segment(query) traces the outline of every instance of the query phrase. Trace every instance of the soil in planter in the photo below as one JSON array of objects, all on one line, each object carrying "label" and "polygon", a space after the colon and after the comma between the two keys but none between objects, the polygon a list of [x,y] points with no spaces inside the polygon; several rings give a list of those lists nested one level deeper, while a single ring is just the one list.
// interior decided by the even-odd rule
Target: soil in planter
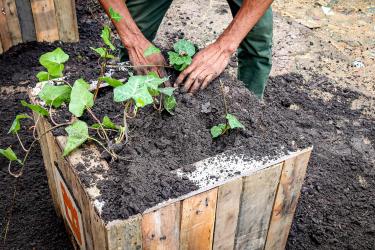
[{"label": "soil in planter", "polygon": [[[173,116],[165,112],[160,113],[149,107],[139,111],[136,118],[128,120],[130,131],[129,144],[117,149],[119,155],[128,159],[129,161],[120,160],[110,163],[110,169],[104,180],[97,182],[102,195],[99,199],[105,202],[102,212],[103,218],[108,221],[127,217],[139,213],[163,201],[180,196],[196,189],[195,185],[188,180],[181,179],[172,171],[223,152],[231,150],[245,154],[254,159],[261,160],[268,156],[272,158],[279,152],[295,151],[310,146],[310,141],[305,138],[302,132],[295,129],[296,123],[301,118],[293,112],[288,116],[271,106],[263,104],[244,87],[243,83],[225,74],[215,81],[205,90],[194,96],[184,93],[177,93],[176,99],[178,104]],[[113,102],[113,93],[111,87],[102,90],[93,110],[100,120],[107,114],[116,124],[122,124],[122,105]],[[223,99],[223,91],[225,93],[228,106],[228,112],[234,115],[245,125],[246,129],[235,129],[217,139],[211,139],[210,128],[220,123],[225,123],[225,109]],[[87,186],[93,182],[93,171],[81,166],[79,170],[81,178]],[[56,119],[60,122],[70,121],[70,114],[65,110],[61,110],[56,115]],[[94,123],[87,114],[81,118],[89,123]],[[62,129],[54,133],[65,133]],[[238,171],[236,175],[242,174]]]}]

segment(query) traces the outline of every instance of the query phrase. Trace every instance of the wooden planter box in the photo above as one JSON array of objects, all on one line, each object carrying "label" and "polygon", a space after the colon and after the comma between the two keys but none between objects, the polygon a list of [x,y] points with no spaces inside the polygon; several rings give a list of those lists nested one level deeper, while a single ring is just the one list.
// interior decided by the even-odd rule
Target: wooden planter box
[{"label": "wooden planter box", "polygon": [[[284,249],[288,236],[312,149],[310,148],[284,155],[273,156],[271,161],[266,159],[258,161],[232,151],[231,157],[219,155],[195,163],[196,170],[190,173],[177,170],[177,174],[184,175],[198,184],[199,189],[176,199],[168,200],[126,220],[116,220],[105,223],[100,216],[102,204],[97,199],[100,192],[95,183],[87,188],[83,186],[76,168],[78,164],[91,161],[93,166],[100,167],[106,171],[109,167],[106,161],[101,160],[95,145],[91,144],[73,152],[69,157],[62,158],[62,151],[66,137],[54,137],[50,132],[40,141],[50,190],[58,216],[62,217],[76,247],[83,249],[167,249],[191,249],[195,250],[208,249]],[[40,118],[37,128],[39,135],[51,127],[45,119]],[[87,158],[85,151],[90,151],[92,159]],[[103,178],[101,174],[96,174],[97,179]],[[219,178],[210,178],[213,174]]]},{"label": "wooden planter box", "polygon": [[75,6],[75,0],[1,0],[0,5],[0,54],[6,51],[13,46],[23,42],[36,41],[41,41],[51,42],[59,40],[66,42],[75,42],[79,40],[79,36],[77,22]]}]

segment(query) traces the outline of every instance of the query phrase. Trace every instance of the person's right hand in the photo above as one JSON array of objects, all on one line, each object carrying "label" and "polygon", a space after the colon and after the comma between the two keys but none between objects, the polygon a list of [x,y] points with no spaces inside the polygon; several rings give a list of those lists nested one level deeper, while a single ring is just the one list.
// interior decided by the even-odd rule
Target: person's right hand
[{"label": "person's right hand", "polygon": [[[134,47],[127,48],[129,54],[129,58],[137,74],[145,75],[149,72],[156,72],[161,78],[167,76],[165,69],[166,68],[162,67],[167,65],[166,61],[164,57],[161,53],[156,53],[146,57],[143,53],[153,44],[146,39],[142,39],[133,46]],[[165,85],[170,86],[169,82],[166,82]],[[151,65],[149,66],[143,66],[141,65]]]}]

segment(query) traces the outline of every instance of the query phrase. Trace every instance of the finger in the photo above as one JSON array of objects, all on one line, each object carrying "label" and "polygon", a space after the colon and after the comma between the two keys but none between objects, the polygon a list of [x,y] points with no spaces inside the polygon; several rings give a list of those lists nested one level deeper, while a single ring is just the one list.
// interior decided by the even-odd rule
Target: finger
[{"label": "finger", "polygon": [[204,90],[209,84],[213,79],[214,78],[214,74],[210,74],[208,75],[207,75],[200,87],[200,90]]},{"label": "finger", "polygon": [[202,80],[199,78],[197,78],[194,82],[194,83],[191,87],[189,91],[189,93],[195,94],[197,90],[198,90],[202,83]]},{"label": "finger", "polygon": [[174,87],[177,87],[182,84],[182,83],[187,76],[195,69],[195,65],[193,64],[190,65],[190,66],[185,69],[185,70],[181,72],[174,85]]},{"label": "finger", "polygon": [[[166,77],[167,75],[165,68],[159,67],[157,72],[160,78]],[[167,87],[171,87],[171,82],[170,84],[169,78],[168,80],[164,82],[164,86]]]},{"label": "finger", "polygon": [[192,72],[190,74],[188,77],[185,81],[184,87],[184,91],[188,92],[189,90],[195,82],[197,80],[199,80],[198,77],[204,69],[198,69],[200,68],[196,69]]}]

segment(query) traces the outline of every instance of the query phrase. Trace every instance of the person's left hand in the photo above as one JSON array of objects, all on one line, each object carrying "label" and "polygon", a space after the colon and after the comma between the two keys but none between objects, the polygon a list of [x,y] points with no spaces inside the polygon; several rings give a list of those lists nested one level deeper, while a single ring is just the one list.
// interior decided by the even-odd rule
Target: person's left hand
[{"label": "person's left hand", "polygon": [[219,42],[215,42],[199,52],[195,55],[190,66],[181,73],[176,81],[175,86],[176,88],[184,83],[183,89],[187,92],[194,93],[198,90],[202,90],[206,88],[210,82],[220,75],[228,64],[232,54],[231,50],[223,48]]}]

